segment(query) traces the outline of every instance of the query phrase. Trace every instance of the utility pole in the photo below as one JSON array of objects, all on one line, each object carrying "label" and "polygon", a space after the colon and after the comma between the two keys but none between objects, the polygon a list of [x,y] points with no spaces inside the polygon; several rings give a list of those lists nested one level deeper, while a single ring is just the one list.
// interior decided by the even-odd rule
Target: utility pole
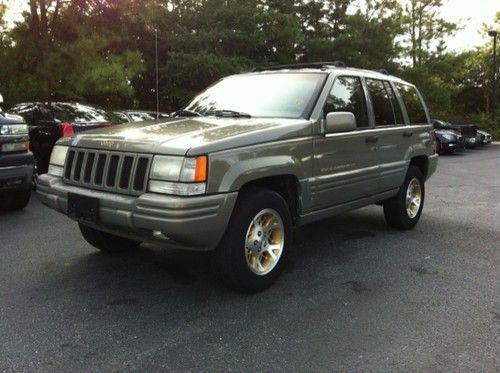
[{"label": "utility pole", "polygon": [[497,47],[497,37],[498,33],[495,29],[488,32],[489,36],[493,38],[493,55],[492,86],[492,100],[491,105],[492,109],[492,113],[491,113],[493,121],[496,123],[496,113],[497,91],[497,82],[496,78],[497,74],[497,57],[496,53]]}]

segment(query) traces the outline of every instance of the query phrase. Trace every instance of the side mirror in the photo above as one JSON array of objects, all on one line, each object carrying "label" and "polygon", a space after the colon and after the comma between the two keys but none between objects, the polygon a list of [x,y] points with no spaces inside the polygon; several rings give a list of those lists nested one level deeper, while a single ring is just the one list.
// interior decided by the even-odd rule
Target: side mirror
[{"label": "side mirror", "polygon": [[326,125],[325,127],[326,133],[333,133],[353,131],[357,129],[356,119],[353,113],[349,112],[329,112],[326,117]]}]

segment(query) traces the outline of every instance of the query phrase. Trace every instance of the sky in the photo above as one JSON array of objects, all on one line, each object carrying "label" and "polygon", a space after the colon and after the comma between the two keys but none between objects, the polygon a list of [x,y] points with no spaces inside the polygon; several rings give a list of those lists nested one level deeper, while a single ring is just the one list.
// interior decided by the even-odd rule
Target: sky
[{"label": "sky", "polygon": [[[442,16],[447,20],[460,23],[464,29],[457,32],[455,36],[450,37],[447,41],[448,49],[459,52],[465,50],[472,49],[485,43],[486,39],[488,39],[487,35],[481,35],[479,32],[483,23],[493,25],[494,18],[496,12],[500,12],[500,0],[443,0]],[[9,24],[11,25],[21,17],[21,12],[26,9],[28,0],[0,0],[0,2],[6,2],[11,5],[6,17]]]},{"label": "sky", "polygon": [[456,35],[448,39],[448,49],[456,51],[461,51],[473,48],[484,44],[488,36],[479,33],[483,23],[493,25],[496,12],[500,12],[500,0],[448,0],[442,8],[442,17],[448,20],[461,23],[464,28],[456,33]]}]

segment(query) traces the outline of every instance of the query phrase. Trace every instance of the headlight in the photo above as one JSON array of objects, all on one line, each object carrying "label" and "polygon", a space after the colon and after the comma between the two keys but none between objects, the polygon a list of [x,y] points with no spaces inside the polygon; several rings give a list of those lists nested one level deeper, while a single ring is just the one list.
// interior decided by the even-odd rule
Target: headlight
[{"label": "headlight", "polygon": [[185,158],[180,157],[170,156],[155,156],[152,165],[150,174],[150,178],[158,180],[179,181],[181,171],[184,159]]},{"label": "headlight", "polygon": [[53,148],[50,159],[48,173],[52,175],[61,177],[63,173],[63,169],[66,157],[69,147],[60,145],[55,145]]},{"label": "headlight", "polygon": [[184,196],[204,194],[206,191],[207,169],[207,156],[201,156],[189,158],[170,156],[155,156],[152,165],[150,173],[149,191],[158,193],[180,195]]},{"label": "headlight", "polygon": [[24,124],[17,124],[15,125],[4,125],[0,126],[0,134],[3,135],[24,135],[28,134],[28,126]]},{"label": "headlight", "polygon": [[447,134],[443,134],[445,135],[441,135],[447,140],[450,141],[454,141],[456,138],[456,136],[451,135]]},{"label": "headlight", "polygon": [[68,151],[68,147],[67,146],[55,145],[53,148],[50,159],[49,163],[58,166],[64,166],[66,155]]}]

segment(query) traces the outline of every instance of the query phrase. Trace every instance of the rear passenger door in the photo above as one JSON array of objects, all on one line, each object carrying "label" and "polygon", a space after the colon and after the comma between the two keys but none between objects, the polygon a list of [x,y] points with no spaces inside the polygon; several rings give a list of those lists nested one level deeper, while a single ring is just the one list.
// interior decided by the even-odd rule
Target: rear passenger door
[{"label": "rear passenger door", "polygon": [[376,151],[374,155],[380,167],[379,191],[384,192],[398,187],[403,183],[407,166],[405,156],[411,144],[410,138],[413,136],[413,132],[406,125],[402,109],[396,93],[393,87],[389,81],[378,79],[366,78],[366,83],[371,100],[376,132],[374,134],[377,138]]},{"label": "rear passenger door", "polygon": [[370,129],[366,92],[361,78],[356,76],[338,76],[334,82],[323,108],[323,119],[330,112],[350,112],[354,114],[357,124],[357,130],[350,132],[330,133],[316,137],[314,141],[314,155],[313,180],[311,184],[311,195],[314,208],[318,210],[348,202],[354,201],[377,192],[378,186],[378,168],[377,161],[374,155],[376,145],[371,135],[366,130]]}]

